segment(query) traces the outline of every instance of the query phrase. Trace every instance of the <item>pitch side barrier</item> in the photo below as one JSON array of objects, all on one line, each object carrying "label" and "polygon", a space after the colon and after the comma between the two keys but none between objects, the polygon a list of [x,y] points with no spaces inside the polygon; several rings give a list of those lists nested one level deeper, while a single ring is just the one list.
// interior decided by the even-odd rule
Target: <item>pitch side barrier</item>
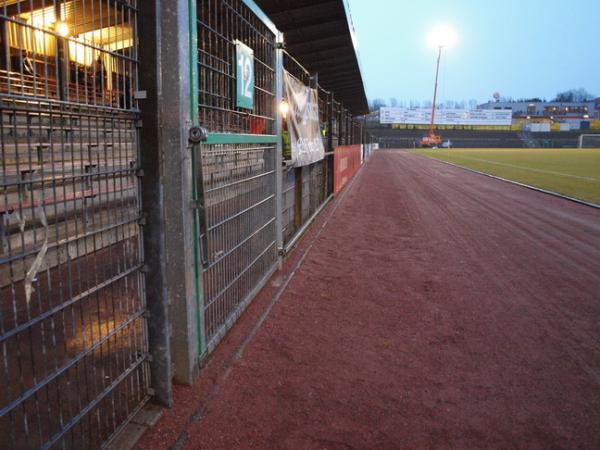
[{"label": "pitch side barrier", "polygon": [[367,143],[362,145],[362,157],[361,162],[363,162],[369,159],[373,153],[374,151],[378,149],[378,143]]},{"label": "pitch side barrier", "polygon": [[361,165],[361,147],[360,143],[355,145],[341,146],[336,147],[335,151],[334,166],[334,195],[337,195],[351,178],[356,174]]}]

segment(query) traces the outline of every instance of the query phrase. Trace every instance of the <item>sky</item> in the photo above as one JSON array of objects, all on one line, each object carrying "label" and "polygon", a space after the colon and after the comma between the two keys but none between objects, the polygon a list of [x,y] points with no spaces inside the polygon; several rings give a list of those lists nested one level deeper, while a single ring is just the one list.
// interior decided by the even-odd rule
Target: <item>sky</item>
[{"label": "sky", "polygon": [[428,46],[427,37],[430,30],[438,25],[450,26],[455,30],[457,39],[452,47],[443,49],[441,61],[438,97],[441,102],[448,100],[476,100],[480,102],[491,100],[494,92],[499,92],[501,96],[520,98],[538,97],[550,100],[559,92],[574,88],[583,88],[600,97],[600,0],[348,0],[358,42],[358,49],[363,76],[369,100],[395,98],[408,104],[409,100],[424,101],[432,99],[437,49]]}]

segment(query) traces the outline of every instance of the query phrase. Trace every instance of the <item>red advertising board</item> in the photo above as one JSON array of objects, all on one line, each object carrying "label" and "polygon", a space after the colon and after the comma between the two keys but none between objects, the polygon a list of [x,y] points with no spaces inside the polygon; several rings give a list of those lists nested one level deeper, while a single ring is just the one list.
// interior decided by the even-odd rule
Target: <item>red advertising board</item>
[{"label": "red advertising board", "polygon": [[334,156],[334,194],[338,194],[346,183],[347,183],[358,170],[361,164],[361,144],[355,145],[341,146],[335,147]]}]

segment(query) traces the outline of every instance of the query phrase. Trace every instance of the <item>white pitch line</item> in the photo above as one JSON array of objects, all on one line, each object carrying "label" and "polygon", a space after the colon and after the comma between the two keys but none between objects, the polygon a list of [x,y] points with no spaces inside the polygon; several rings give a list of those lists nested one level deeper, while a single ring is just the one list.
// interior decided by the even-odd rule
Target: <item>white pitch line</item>
[{"label": "white pitch line", "polygon": [[591,177],[585,177],[568,174],[540,169],[531,168],[529,167],[516,165],[512,164],[504,163],[477,158],[473,158],[455,155],[452,155],[458,159],[462,159],[475,161],[482,162],[504,166],[519,169],[548,174],[550,174],[589,181],[591,182],[600,183],[600,179]]}]

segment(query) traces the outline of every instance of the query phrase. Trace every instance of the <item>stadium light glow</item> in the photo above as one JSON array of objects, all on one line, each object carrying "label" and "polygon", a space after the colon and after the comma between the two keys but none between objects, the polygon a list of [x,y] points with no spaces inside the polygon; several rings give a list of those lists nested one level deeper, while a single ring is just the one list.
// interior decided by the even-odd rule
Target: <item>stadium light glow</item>
[{"label": "stadium light glow", "polygon": [[287,118],[287,115],[289,111],[289,104],[285,99],[283,100],[282,100],[279,106],[279,109],[284,119]]},{"label": "stadium light glow", "polygon": [[55,30],[59,35],[63,37],[67,37],[69,33],[69,29],[68,24],[62,21],[59,21],[55,23]]},{"label": "stadium light glow", "polygon": [[445,25],[438,25],[432,29],[429,33],[427,38],[428,44],[432,47],[436,48],[443,47],[449,47],[453,46],[456,42],[457,38],[456,34],[453,28],[449,26]]}]

